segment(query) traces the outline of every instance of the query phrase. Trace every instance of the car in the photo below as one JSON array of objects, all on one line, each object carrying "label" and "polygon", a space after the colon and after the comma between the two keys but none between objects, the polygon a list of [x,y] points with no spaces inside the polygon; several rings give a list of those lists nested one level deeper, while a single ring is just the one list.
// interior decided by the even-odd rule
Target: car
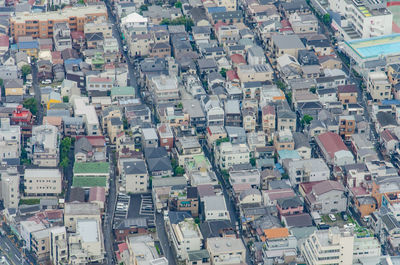
[{"label": "car", "polygon": [[330,227],[330,225],[322,223],[321,222],[318,226],[319,229],[322,230],[328,230]]},{"label": "car", "polygon": [[49,79],[45,79],[47,80],[44,80],[40,83],[45,84],[50,84],[53,82]]},{"label": "car", "polygon": [[355,224],[353,223],[347,223],[349,224],[345,224],[344,227],[345,228],[355,228]]},{"label": "car", "polygon": [[344,221],[347,221],[348,219],[348,217],[346,213],[344,211],[343,213],[342,211],[341,216]]},{"label": "car", "polygon": [[336,218],[334,214],[329,214],[329,217],[332,222],[335,222],[336,220]]}]

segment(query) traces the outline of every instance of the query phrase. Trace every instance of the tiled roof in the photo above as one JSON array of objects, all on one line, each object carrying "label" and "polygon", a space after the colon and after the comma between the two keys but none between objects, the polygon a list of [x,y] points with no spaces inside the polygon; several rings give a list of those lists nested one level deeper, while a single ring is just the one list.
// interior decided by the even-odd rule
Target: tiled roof
[{"label": "tiled roof", "polygon": [[278,238],[287,237],[289,236],[289,232],[287,228],[273,228],[271,229],[266,229],[265,228],[264,233],[267,239],[274,239]]}]

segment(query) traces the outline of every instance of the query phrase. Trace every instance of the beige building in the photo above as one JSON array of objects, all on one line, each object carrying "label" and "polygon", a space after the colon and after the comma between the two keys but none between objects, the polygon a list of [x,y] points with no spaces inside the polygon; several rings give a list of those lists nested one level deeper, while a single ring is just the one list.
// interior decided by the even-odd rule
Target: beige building
[{"label": "beige building", "polygon": [[152,94],[153,100],[156,104],[174,102],[180,99],[179,88],[179,83],[177,77],[173,75],[171,76],[162,75],[158,76],[153,76],[149,81],[149,90]]},{"label": "beige building", "polygon": [[77,219],[93,219],[97,220],[101,223],[101,219],[100,210],[98,204],[92,203],[66,203],[65,205],[64,216],[64,224],[66,228],[69,232],[74,232],[76,231],[76,227]]},{"label": "beige building", "polygon": [[56,196],[62,192],[62,176],[60,170],[57,168],[52,169],[48,168],[44,169],[42,168],[37,169],[26,169],[24,176],[25,196],[42,196],[46,197],[51,196]]},{"label": "beige building", "polygon": [[63,265],[68,263],[68,252],[67,235],[66,228],[65,226],[61,226],[59,227],[54,227],[50,229],[49,239],[50,251],[50,259],[54,265]]},{"label": "beige building", "polygon": [[84,32],[85,34],[90,33],[95,33],[100,32],[102,33],[104,38],[111,38],[113,37],[112,32],[112,24],[108,22],[102,21],[99,22],[95,21],[97,22],[86,23],[84,26]]},{"label": "beige building", "polygon": [[148,187],[148,182],[149,178],[147,170],[146,164],[143,160],[139,159],[129,159],[123,163],[123,169],[122,178],[125,183],[125,192],[130,193],[142,193],[147,191]]},{"label": "beige building", "polygon": [[107,132],[111,143],[115,144],[117,139],[117,137],[122,131],[123,133],[123,123],[120,117],[113,117],[109,119],[107,123]]},{"label": "beige building", "polygon": [[193,160],[194,156],[203,154],[203,151],[197,137],[180,137],[176,139],[175,144],[176,147],[175,152],[178,162],[180,166],[184,166],[185,162]]},{"label": "beige building", "polygon": [[246,249],[241,239],[236,238],[232,237],[215,237],[213,238],[207,238],[207,249],[210,255],[210,260],[211,264],[216,265],[241,264],[246,264]]},{"label": "beige building", "polygon": [[227,137],[227,134],[224,126],[211,126],[207,127],[207,132],[206,137],[208,146],[211,148],[212,148],[218,139],[222,139]]},{"label": "beige building", "polygon": [[263,130],[266,134],[269,140],[271,140],[275,131],[276,125],[276,114],[274,106],[264,106],[262,109],[262,128]]},{"label": "beige building", "polygon": [[59,162],[59,136],[57,127],[50,125],[44,125],[34,126],[32,130],[32,137],[28,145],[28,150],[29,156],[32,160],[32,164],[36,165],[40,167],[57,167]]},{"label": "beige building", "polygon": [[70,264],[76,265],[81,264],[87,264],[89,260],[91,264],[97,262],[101,263],[104,259],[105,254],[103,234],[102,233],[101,221],[95,218],[84,219],[80,218],[76,220],[76,232],[69,235],[68,241],[69,245],[69,254]]},{"label": "beige building", "polygon": [[376,101],[391,99],[392,97],[391,83],[390,83],[386,74],[387,73],[380,71],[382,72],[372,72],[368,73],[367,90],[370,94],[373,100]]},{"label": "beige building", "polygon": [[3,201],[3,204],[5,208],[17,208],[19,203],[20,196],[19,192],[20,178],[20,174],[18,171],[17,167],[8,167],[7,170],[2,172],[1,175],[1,197]]},{"label": "beige building", "polygon": [[290,130],[285,129],[285,130],[278,131],[275,135],[274,140],[274,146],[276,151],[285,150],[294,150],[294,141],[292,133]]},{"label": "beige building", "polygon": [[31,239],[32,243],[31,244],[31,248],[38,261],[41,262],[48,260],[50,257],[50,228],[47,229],[41,230],[31,233]]},{"label": "beige building", "polygon": [[242,83],[254,81],[258,81],[262,82],[267,81],[272,81],[273,77],[273,70],[269,64],[261,64],[257,65],[239,65],[237,68],[237,74],[241,82]]}]

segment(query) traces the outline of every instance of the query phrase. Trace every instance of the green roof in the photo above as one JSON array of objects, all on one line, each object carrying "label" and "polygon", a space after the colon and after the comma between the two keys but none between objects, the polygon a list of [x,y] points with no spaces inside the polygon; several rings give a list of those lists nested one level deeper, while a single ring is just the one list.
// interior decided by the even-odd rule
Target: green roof
[{"label": "green roof", "polygon": [[119,96],[130,95],[134,96],[135,95],[135,91],[134,87],[128,86],[124,87],[113,87],[111,90],[111,96]]},{"label": "green roof", "polygon": [[108,162],[80,162],[74,164],[74,168],[73,170],[74,174],[86,174],[91,173],[96,174],[108,174],[109,172],[110,166]]},{"label": "green roof", "polygon": [[106,187],[107,178],[105,177],[97,177],[99,176],[94,177],[88,176],[90,177],[73,177],[73,181],[72,186],[75,187],[83,187],[81,188],[90,187],[95,187],[97,186],[102,187]]}]

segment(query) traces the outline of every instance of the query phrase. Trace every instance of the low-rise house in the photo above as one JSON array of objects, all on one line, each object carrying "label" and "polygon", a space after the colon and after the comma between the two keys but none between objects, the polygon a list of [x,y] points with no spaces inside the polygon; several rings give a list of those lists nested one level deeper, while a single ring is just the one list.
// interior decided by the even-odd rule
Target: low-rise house
[{"label": "low-rise house", "polygon": [[305,201],[306,205],[310,212],[316,211],[321,214],[325,214],[336,213],[346,211],[347,207],[347,199],[345,195],[345,191],[344,187],[340,182],[330,180],[326,180],[312,185],[311,191],[306,194]]},{"label": "low-rise house", "polygon": [[289,106],[285,107],[278,107],[277,110],[277,131],[285,130],[287,129],[291,131],[296,131],[296,124],[297,124],[296,120],[297,118],[295,113],[290,110]]},{"label": "low-rise house", "polygon": [[82,136],[84,137],[79,137],[75,140],[74,147],[74,162],[86,162],[105,161],[107,157],[106,156],[106,142],[103,136]]},{"label": "low-rise house", "polygon": [[172,169],[171,162],[168,156],[168,154],[165,148],[163,147],[148,147],[150,148],[145,148],[144,154],[145,154],[146,161],[149,174],[151,176],[161,177],[166,176],[172,176]]},{"label": "low-rise house", "polygon": [[246,144],[233,144],[230,142],[222,142],[219,146],[217,151],[216,152],[216,161],[221,169],[228,169],[237,164],[244,164],[249,163],[250,159],[250,153],[248,148]]},{"label": "low-rise house", "polygon": [[388,79],[388,78],[385,72],[370,72],[368,75],[367,86],[367,90],[370,94],[373,100],[374,101],[378,101],[391,99],[392,97],[392,86]]},{"label": "low-rise house", "polygon": [[234,165],[230,171],[229,172],[229,180],[232,185],[244,183],[249,183],[252,187],[257,188],[260,186],[260,172],[258,169],[254,168],[249,164],[243,164],[239,165]]},{"label": "low-rise house", "polygon": [[288,165],[288,173],[290,180],[293,185],[299,184],[304,182],[308,182],[323,181],[329,179],[330,175],[330,171],[328,167],[325,162],[321,159],[312,158],[307,160],[298,160],[290,161]]},{"label": "low-rise house", "polygon": [[230,220],[230,217],[229,212],[227,209],[226,202],[224,196],[221,196],[216,195],[212,196],[207,196],[203,198],[202,199],[202,200],[204,204],[204,220],[208,221],[211,220]]},{"label": "low-rise house", "polygon": [[294,141],[292,132],[289,130],[280,130],[282,131],[278,131],[274,136],[274,146],[276,151],[285,150],[294,150]]},{"label": "low-rise house", "polygon": [[237,69],[237,74],[241,82],[241,83],[255,81],[265,82],[266,81],[272,81],[273,77],[273,72],[272,68],[269,64],[263,63],[264,64],[246,65],[239,65]]},{"label": "low-rise house", "polygon": [[173,102],[178,100],[180,99],[179,90],[179,86],[177,78],[174,76],[170,76],[163,75],[159,76],[153,76],[149,81],[149,89],[151,93],[152,91],[152,95],[154,102],[158,104],[163,103]]},{"label": "low-rise house", "polygon": [[286,54],[293,56],[297,58],[298,56],[298,51],[306,48],[297,35],[273,35],[271,38],[271,48],[276,58],[277,57]]},{"label": "low-rise house", "polygon": [[325,132],[327,133],[320,134],[315,138],[316,142],[320,149],[324,157],[328,164],[341,166],[343,165],[350,164],[354,163],[354,158],[352,154],[348,149],[338,134],[331,132]]},{"label": "low-rise house", "polygon": [[199,214],[199,198],[198,194],[197,187],[184,187],[184,188],[177,186],[173,186],[170,191],[169,196],[168,204],[171,211],[179,211],[190,212],[193,217],[197,217]]},{"label": "low-rise house", "polygon": [[5,159],[20,158],[21,152],[21,127],[17,125],[12,125],[10,118],[1,118],[0,121],[0,161],[3,161]]},{"label": "low-rise house", "polygon": [[202,99],[202,104],[203,108],[206,113],[207,122],[207,126],[213,126],[224,125],[225,114],[218,96],[212,95],[211,96],[207,96],[203,98]]},{"label": "low-rise house", "polygon": [[294,215],[302,213],[304,208],[303,203],[298,196],[293,196],[295,197],[282,198],[278,199],[276,205],[278,212],[280,216]]},{"label": "low-rise house", "polygon": [[154,128],[143,128],[142,131],[142,141],[143,147],[147,148],[148,147],[158,147],[159,143],[159,140],[156,129]]},{"label": "low-rise house", "polygon": [[147,191],[148,183],[148,176],[147,169],[145,161],[138,159],[129,159],[123,163],[123,169],[121,173],[123,182],[125,182],[125,192],[130,193],[143,193]]},{"label": "low-rise house", "polygon": [[187,162],[193,160],[195,155],[203,154],[203,151],[201,146],[197,138],[198,137],[179,137],[178,139],[177,137],[175,144],[176,146],[174,154],[176,156],[178,164],[182,166]]},{"label": "low-rise house", "polygon": [[228,237],[215,237],[213,238],[208,238],[206,243],[208,252],[210,253],[210,258],[211,264],[219,265],[228,264],[236,264],[245,263],[246,249],[241,239],[234,238]]},{"label": "low-rise house", "polygon": [[302,133],[298,132],[294,132],[293,134],[294,146],[294,150],[296,150],[298,152],[302,159],[310,159],[311,157],[311,147],[308,139],[307,136]]},{"label": "low-rise house", "polygon": [[318,23],[318,19],[312,14],[302,14],[294,13],[289,16],[289,21],[291,25],[294,32],[294,33],[298,34],[313,33],[317,33],[319,27]]},{"label": "low-rise house", "polygon": [[7,103],[8,102],[21,102],[25,94],[25,90],[23,84],[23,80],[21,79],[7,79],[9,80],[4,80],[4,89]]}]

